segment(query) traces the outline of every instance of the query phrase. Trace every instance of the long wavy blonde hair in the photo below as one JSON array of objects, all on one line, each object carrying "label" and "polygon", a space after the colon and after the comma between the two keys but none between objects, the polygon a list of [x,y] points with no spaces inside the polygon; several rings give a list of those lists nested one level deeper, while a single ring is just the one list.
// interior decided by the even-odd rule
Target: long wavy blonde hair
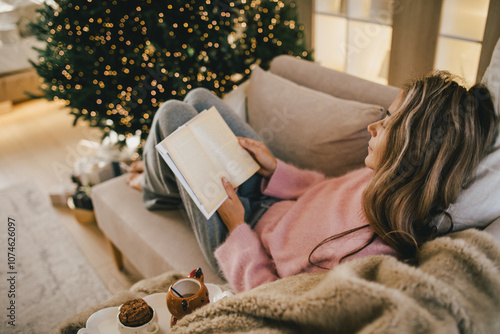
[{"label": "long wavy blonde hair", "polygon": [[439,215],[446,214],[446,210],[456,199],[462,189],[468,186],[473,179],[474,172],[479,162],[489,151],[496,137],[497,119],[488,89],[484,85],[477,84],[468,89],[458,83],[450,73],[443,71],[437,71],[407,84],[403,89],[402,102],[397,113],[389,117],[385,123],[388,134],[386,148],[381,161],[363,195],[363,208],[370,225],[378,236],[406,258],[413,258],[417,253],[419,246],[426,241],[435,237],[437,233],[437,228],[434,222]]}]

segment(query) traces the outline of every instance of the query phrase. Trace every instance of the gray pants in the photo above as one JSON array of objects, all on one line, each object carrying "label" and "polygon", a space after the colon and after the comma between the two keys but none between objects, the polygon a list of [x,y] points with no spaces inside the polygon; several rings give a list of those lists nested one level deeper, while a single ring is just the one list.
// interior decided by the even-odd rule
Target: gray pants
[{"label": "gray pants", "polygon": [[[150,132],[144,148],[143,158],[145,165],[143,188],[143,198],[145,206],[150,210],[164,210],[181,209],[186,215],[191,225],[201,249],[208,262],[215,271],[220,272],[213,254],[216,248],[223,243],[229,232],[217,213],[207,220],[196,206],[163,159],[156,150],[155,146],[176,129],[205,109],[215,106],[234,133],[238,136],[261,140],[257,134],[247,123],[242,120],[220,99],[208,90],[202,88],[198,88],[189,92],[183,101],[173,100],[165,102],[155,114]],[[245,221],[253,226],[264,212],[275,200],[262,195],[260,190],[261,178],[257,173],[238,188],[238,195],[245,208]]]}]

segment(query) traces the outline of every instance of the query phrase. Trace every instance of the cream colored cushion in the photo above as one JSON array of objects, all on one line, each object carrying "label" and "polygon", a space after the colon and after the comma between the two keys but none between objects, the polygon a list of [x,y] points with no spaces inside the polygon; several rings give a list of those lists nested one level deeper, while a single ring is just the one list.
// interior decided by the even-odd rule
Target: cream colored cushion
[{"label": "cream colored cushion", "polygon": [[248,80],[241,84],[235,89],[230,92],[223,97],[223,101],[244,121],[247,122],[246,107],[246,100],[247,88],[249,84]]},{"label": "cream colored cushion", "polygon": [[257,132],[276,157],[300,167],[320,171],[330,176],[341,175],[353,169],[364,166],[364,160],[367,154],[368,141],[370,136],[367,130],[368,124],[380,119],[383,111],[381,106],[340,99],[296,84],[290,81],[257,67],[253,70],[248,88],[247,103],[248,119],[249,123]]}]

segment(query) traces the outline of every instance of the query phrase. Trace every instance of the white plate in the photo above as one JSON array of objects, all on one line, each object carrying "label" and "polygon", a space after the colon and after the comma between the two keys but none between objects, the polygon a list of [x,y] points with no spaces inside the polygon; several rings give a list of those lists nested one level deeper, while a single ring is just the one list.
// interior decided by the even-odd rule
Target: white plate
[{"label": "white plate", "polygon": [[[118,307],[109,307],[96,312],[89,317],[86,323],[86,328],[79,329],[78,334],[119,334],[117,322]],[[150,306],[157,311],[160,329],[158,333],[163,334],[170,333],[170,321],[171,315],[166,305],[166,297],[167,293],[156,293],[143,298]],[[216,285],[208,283],[206,285],[209,291],[210,301],[215,302],[225,297],[220,288]]]}]

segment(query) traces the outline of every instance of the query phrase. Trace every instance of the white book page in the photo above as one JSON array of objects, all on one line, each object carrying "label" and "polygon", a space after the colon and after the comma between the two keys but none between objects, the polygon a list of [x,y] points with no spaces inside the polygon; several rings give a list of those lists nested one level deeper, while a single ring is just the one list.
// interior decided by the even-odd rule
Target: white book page
[{"label": "white book page", "polygon": [[251,176],[260,168],[249,153],[244,149],[240,145],[237,138],[216,109],[217,108],[213,107],[208,110],[206,110],[199,114],[194,121],[187,125],[191,128],[193,134],[198,140],[203,148],[207,152],[219,162],[221,167],[218,177],[226,176],[234,187],[238,187]]},{"label": "white book page", "polygon": [[199,209],[208,220],[223,202],[227,196],[223,199],[219,205],[210,212],[207,211],[198,198],[191,187],[186,180],[168,153],[165,147],[161,143],[156,146],[158,151],[166,162],[169,167],[185,189]]},{"label": "white book page", "polygon": [[159,145],[163,145],[176,166],[182,173],[186,181],[207,212],[211,212],[217,209],[227,196],[221,181],[222,176],[229,177],[220,171],[220,166],[212,160],[210,156],[200,144],[198,140],[194,137],[190,128],[187,126],[179,129],[160,143]]}]

